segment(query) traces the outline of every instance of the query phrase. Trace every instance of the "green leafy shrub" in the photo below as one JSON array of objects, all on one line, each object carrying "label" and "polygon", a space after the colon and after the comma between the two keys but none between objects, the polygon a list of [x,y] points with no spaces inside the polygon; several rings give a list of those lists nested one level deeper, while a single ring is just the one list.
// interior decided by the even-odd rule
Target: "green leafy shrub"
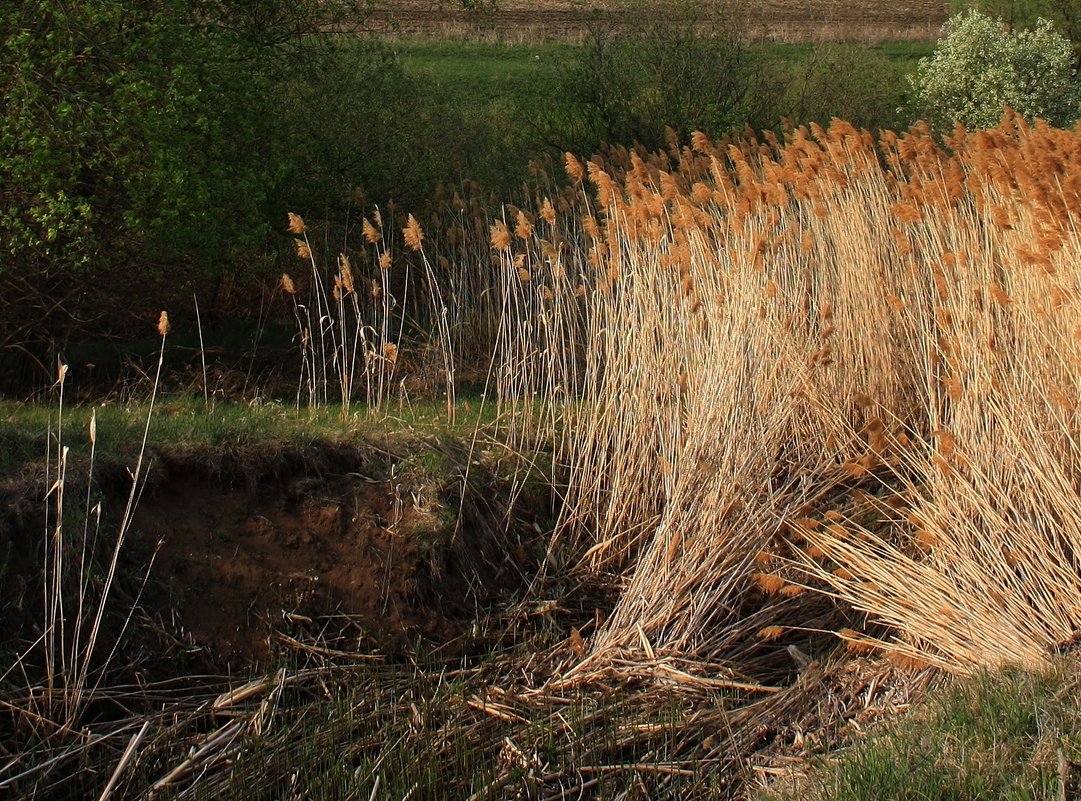
[{"label": "green leafy shrub", "polygon": [[937,130],[946,131],[958,120],[970,128],[987,128],[998,124],[1007,106],[1030,120],[1040,118],[1054,125],[1070,125],[1078,118],[1081,107],[1081,96],[1072,65],[1073,48],[1069,40],[1057,33],[1052,23],[1041,18],[1032,30],[1008,31],[1001,21],[974,10],[953,17],[944,25],[943,35],[931,57],[921,60],[916,74],[910,78],[914,90],[913,109]]},{"label": "green leafy shrub", "polygon": [[251,224],[278,168],[272,141],[263,139],[261,86],[271,77],[262,43],[225,11],[162,0],[134,5],[113,0],[84,0],[66,4],[39,2],[11,5],[0,16],[6,98],[0,114],[0,184],[5,200],[0,218],[1,270],[43,261],[53,270],[76,269],[99,263],[170,253],[206,262],[249,244],[262,232]]},{"label": "green leafy shrub", "polygon": [[1072,41],[1075,66],[1081,65],[1081,0],[951,0],[950,6],[954,13],[970,8],[976,8],[985,13],[1003,20],[1012,28],[1033,27],[1039,18],[1049,19],[1061,33]]},{"label": "green leafy shrub", "polygon": [[546,140],[563,150],[590,152],[605,144],[629,144],[637,142],[651,149],[664,146],[666,125],[683,139],[696,129],[716,136],[744,126],[744,122],[757,120],[762,98],[759,92],[760,60],[736,20],[691,4],[661,16],[647,6],[626,9],[620,16],[599,14],[578,55],[563,72],[554,93],[554,101],[548,110]]},{"label": "green leafy shrub", "polygon": [[905,101],[902,94],[904,69],[901,63],[866,45],[852,44],[820,43],[813,46],[805,57],[789,62],[773,63],[767,71],[774,88],[771,93],[775,99],[775,106],[765,120],[766,125],[775,125],[783,116],[796,126],[814,121],[825,126],[835,116],[861,128],[897,128],[901,123],[898,107]]},{"label": "green leafy shrub", "polygon": [[56,353],[71,336],[127,334],[196,288],[211,305],[223,281],[246,282],[274,253],[274,233],[290,208],[340,215],[356,189],[390,180],[380,172],[393,118],[405,124],[404,74],[386,46],[351,34],[345,24],[364,14],[351,0],[223,0],[219,2],[84,0],[61,4],[36,0],[0,6],[0,315],[0,359],[0,372],[52,374]]}]

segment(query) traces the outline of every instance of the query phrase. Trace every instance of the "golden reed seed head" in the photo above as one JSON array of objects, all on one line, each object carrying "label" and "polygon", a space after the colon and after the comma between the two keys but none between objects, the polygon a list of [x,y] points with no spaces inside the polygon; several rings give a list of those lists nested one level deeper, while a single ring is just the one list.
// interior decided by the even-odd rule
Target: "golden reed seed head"
[{"label": "golden reed seed head", "polygon": [[777,640],[784,634],[785,630],[784,626],[772,625],[763,628],[758,631],[756,636],[760,639],[764,640],[768,642]]},{"label": "golden reed seed head", "polygon": [[757,552],[754,558],[755,565],[765,566],[771,564],[776,559],[776,555],[772,552],[767,550],[762,550]]},{"label": "golden reed seed head", "polygon": [[992,208],[992,218],[996,227],[1005,231],[1012,230],[1013,227],[1008,210],[1003,206],[997,205]]},{"label": "golden reed seed head", "polygon": [[392,262],[392,258],[389,251],[384,251],[379,258],[379,266],[382,271],[386,271],[390,269]]},{"label": "golden reed seed head", "polygon": [[691,196],[695,203],[700,206],[704,206],[710,203],[713,198],[713,190],[707,185],[701,182],[696,182],[692,185]]},{"label": "golden reed seed head", "polygon": [[490,238],[492,247],[496,250],[505,252],[510,250],[511,246],[511,236],[506,224],[501,221],[497,221],[490,228],[491,237]]},{"label": "golden reed seed head", "polygon": [[930,667],[930,663],[920,658],[897,651],[888,651],[886,659],[897,667],[909,671],[915,672],[923,670]]},{"label": "golden reed seed head", "polygon": [[290,233],[298,236],[304,234],[306,231],[306,225],[303,219],[298,215],[288,211],[288,229]]},{"label": "golden reed seed head", "polygon": [[863,464],[858,461],[850,461],[845,462],[842,466],[842,468],[846,475],[851,478],[861,478],[867,475],[869,471],[867,469]]},{"label": "golden reed seed head", "polygon": [[542,204],[541,213],[542,218],[550,225],[554,225],[556,221],[556,212],[554,206],[549,198],[545,198]]},{"label": "golden reed seed head", "polygon": [[774,594],[784,589],[787,585],[786,581],[782,578],[774,574],[756,572],[751,575],[752,580],[756,583],[761,590],[768,594]]},{"label": "golden reed seed head", "polygon": [[287,294],[292,295],[296,294],[296,289],[294,281],[288,273],[283,273],[281,277],[281,284],[282,288]]},{"label": "golden reed seed head", "polygon": [[951,401],[958,402],[962,399],[964,392],[964,388],[962,380],[956,376],[946,376],[942,378],[942,382],[947,391],[947,394]]},{"label": "golden reed seed head", "polygon": [[378,243],[380,238],[379,232],[373,223],[366,218],[362,222],[362,231],[364,239],[370,244],[374,245]]},{"label": "golden reed seed head", "polygon": [[699,153],[706,155],[712,154],[713,146],[708,136],[701,131],[695,130],[691,136],[691,144],[693,149]]},{"label": "golden reed seed head", "polygon": [[164,337],[170,332],[170,324],[167,312],[168,311],[162,310],[157,324],[157,330],[160,336]]},{"label": "golden reed seed head", "polygon": [[926,529],[917,529],[913,535],[914,542],[922,551],[929,551],[938,546],[939,540],[937,536],[932,532]]},{"label": "golden reed seed head", "polygon": [[865,654],[872,653],[877,649],[874,645],[868,642],[860,633],[848,628],[843,628],[837,634],[845,641],[846,649],[852,653],[857,654]]},{"label": "golden reed seed head", "polygon": [[339,259],[339,268],[342,287],[345,291],[347,295],[354,292],[354,281],[349,258],[344,254],[340,254]]},{"label": "golden reed seed head", "polygon": [[953,456],[956,449],[956,439],[953,433],[945,429],[938,429],[933,434],[937,447],[938,452],[945,458],[949,459]]},{"label": "golden reed seed head", "polygon": [[919,222],[922,218],[922,214],[916,205],[912,203],[898,203],[891,206],[891,211],[898,222],[903,224]]},{"label": "golden reed seed head", "polygon": [[406,245],[414,251],[420,251],[422,246],[422,242],[424,238],[424,234],[419,224],[413,215],[409,214],[407,220],[407,224],[403,231],[403,237]]},{"label": "golden reed seed head", "polygon": [[1066,414],[1074,414],[1076,410],[1076,403],[1070,396],[1057,387],[1052,386],[1049,391],[1050,399],[1055,406]]},{"label": "golden reed seed head", "polygon": [[585,173],[581,164],[573,154],[566,152],[564,156],[565,169],[569,177],[577,183],[581,183],[585,176]]},{"label": "golden reed seed head", "polygon": [[694,292],[695,284],[693,276],[688,272],[683,275],[681,283],[681,290],[684,297],[690,297]]},{"label": "golden reed seed head", "polygon": [[515,235],[522,240],[527,240],[532,236],[533,230],[532,224],[523,211],[519,210],[517,215],[516,222]]},{"label": "golden reed seed head", "polygon": [[301,239],[295,239],[294,241],[296,248],[298,258],[302,260],[312,260],[312,252],[307,242]]},{"label": "golden reed seed head", "polygon": [[383,344],[382,349],[384,357],[391,363],[395,363],[398,357],[398,347],[395,343],[387,342]]}]

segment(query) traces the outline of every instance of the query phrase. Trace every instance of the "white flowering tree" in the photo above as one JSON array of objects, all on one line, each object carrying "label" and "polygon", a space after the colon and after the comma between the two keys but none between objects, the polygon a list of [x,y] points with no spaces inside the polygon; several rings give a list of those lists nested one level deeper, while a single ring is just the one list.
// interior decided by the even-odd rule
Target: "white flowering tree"
[{"label": "white flowering tree", "polygon": [[953,16],[943,27],[943,35],[931,56],[920,61],[916,75],[909,76],[914,91],[913,110],[938,130],[947,132],[958,119],[969,129],[989,128],[998,124],[1007,106],[1030,120],[1039,118],[1058,126],[1072,125],[1081,115],[1081,95],[1072,64],[1073,44],[1055,30],[1051,21],[1039,18],[1034,29],[1011,31],[999,20],[975,10]]}]

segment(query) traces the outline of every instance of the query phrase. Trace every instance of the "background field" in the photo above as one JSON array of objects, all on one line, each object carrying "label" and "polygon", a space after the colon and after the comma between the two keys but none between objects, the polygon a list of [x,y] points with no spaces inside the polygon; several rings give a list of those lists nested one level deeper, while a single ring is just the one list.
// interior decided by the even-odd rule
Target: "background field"
[{"label": "background field", "polygon": [[[371,21],[376,30],[413,35],[459,36],[469,32],[512,41],[533,41],[539,39],[584,40],[599,11],[623,13],[638,19],[651,16],[662,17],[667,14],[666,3],[571,2],[556,0],[545,2],[522,2],[511,0],[489,4],[481,2],[472,10],[463,10],[451,3],[428,0],[394,0],[386,6],[375,9]],[[805,2],[790,0],[756,0],[749,3],[716,3],[704,4],[743,22],[757,38],[779,41],[848,41],[871,42],[902,40],[924,40],[934,38],[947,15],[946,4],[935,0],[908,0],[899,3],[870,4],[849,0],[812,0]]]}]

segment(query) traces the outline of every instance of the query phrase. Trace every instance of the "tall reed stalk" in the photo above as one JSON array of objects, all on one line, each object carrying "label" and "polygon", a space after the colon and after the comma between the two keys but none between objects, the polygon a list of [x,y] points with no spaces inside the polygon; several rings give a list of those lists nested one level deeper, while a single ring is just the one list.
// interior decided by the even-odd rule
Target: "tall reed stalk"
[{"label": "tall reed stalk", "polygon": [[76,725],[87,706],[92,703],[107,676],[118,645],[130,622],[132,610],[128,609],[105,658],[99,659],[106,613],[113,609],[112,592],[118,574],[120,557],[130,533],[137,505],[146,481],[145,458],[154,406],[160,381],[169,324],[167,314],[163,311],[157,328],[162,340],[143,435],[131,476],[131,486],[100,578],[94,579],[98,569],[97,554],[102,533],[102,502],[93,502],[94,471],[97,441],[97,420],[93,412],[89,422],[90,453],[86,479],[88,488],[80,511],[82,525],[73,526],[74,511],[65,492],[69,478],[69,448],[66,444],[64,392],[69,367],[59,364],[57,387],[59,399],[56,429],[50,434],[47,461],[49,479],[43,571],[44,611],[44,632],[20,659],[26,661],[39,651],[44,668],[44,688],[27,694],[36,706],[35,714],[65,730]]}]

